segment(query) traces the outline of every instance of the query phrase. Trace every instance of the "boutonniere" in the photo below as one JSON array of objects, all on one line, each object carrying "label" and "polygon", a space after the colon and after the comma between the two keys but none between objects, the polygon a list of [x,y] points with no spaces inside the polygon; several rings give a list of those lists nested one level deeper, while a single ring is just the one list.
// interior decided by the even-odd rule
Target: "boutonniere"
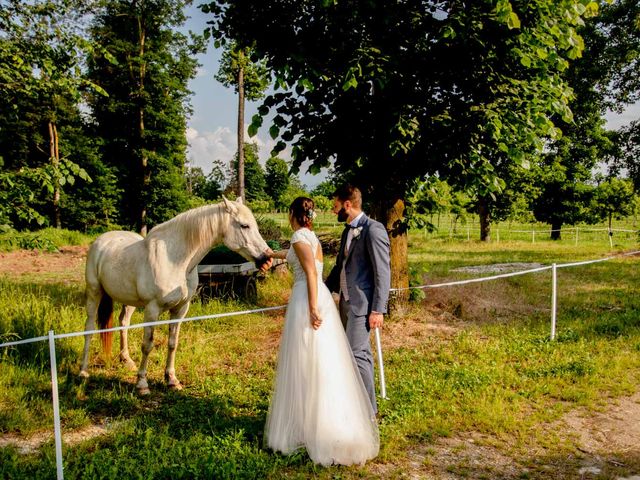
[{"label": "boutonniere", "polygon": [[356,227],[352,229],[352,239],[354,240],[358,238],[359,238],[360,235],[363,229],[363,228],[361,225],[360,227]]}]

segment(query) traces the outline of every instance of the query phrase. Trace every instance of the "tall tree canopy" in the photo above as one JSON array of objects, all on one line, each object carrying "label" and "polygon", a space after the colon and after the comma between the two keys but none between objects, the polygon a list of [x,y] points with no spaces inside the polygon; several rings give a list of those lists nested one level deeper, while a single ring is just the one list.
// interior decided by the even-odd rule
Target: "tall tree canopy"
[{"label": "tall tree canopy", "polygon": [[[259,162],[258,147],[256,143],[245,143],[243,149],[245,169],[246,200],[250,201],[261,200],[266,200],[267,195],[266,190],[265,171]],[[231,185],[237,192],[238,176],[238,163],[239,155],[237,152],[231,164]]]},{"label": "tall tree canopy", "polygon": [[93,47],[83,36],[88,3],[80,1],[40,0],[21,2],[14,0],[3,0],[0,4],[0,125],[0,156],[3,166],[0,175],[0,202],[7,213],[0,215],[19,226],[25,226],[34,221],[41,224],[50,222],[59,228],[62,224],[61,211],[61,196],[63,187],[73,184],[78,176],[89,180],[88,174],[75,162],[89,151],[73,148],[64,135],[65,128],[75,128],[80,118],[78,107],[82,92],[86,87],[101,90],[83,77],[82,69],[85,56]]},{"label": "tall tree canopy", "polygon": [[266,184],[265,188],[266,192],[271,198],[275,206],[279,210],[284,210],[290,206],[281,204],[281,199],[286,191],[290,183],[289,168],[285,160],[278,157],[272,157],[267,160],[265,167],[266,167],[265,178]]},{"label": "tall tree canopy", "polygon": [[277,91],[267,97],[251,125],[259,128],[263,116],[275,109],[271,134],[280,138],[276,151],[292,141],[294,168],[309,160],[313,172],[330,165],[334,159],[336,171],[356,181],[373,202],[373,213],[387,225],[392,241],[392,285],[401,287],[408,285],[406,227],[403,217],[405,193],[415,178],[434,172],[453,183],[474,189],[480,195],[490,196],[505,186],[499,175],[501,164],[523,164],[528,152],[542,148],[545,139],[559,134],[550,117],[556,114],[568,119],[571,92],[561,74],[570,60],[579,56],[584,44],[575,29],[583,23],[582,17],[596,14],[597,3],[587,0],[523,0],[447,1],[404,0],[400,1],[315,0],[302,2],[249,0],[245,1],[215,0],[204,8],[214,14],[213,32],[220,41],[234,40],[241,46],[253,46],[256,58],[263,58],[275,76]]},{"label": "tall tree canopy", "polygon": [[136,228],[144,234],[149,226],[166,220],[186,208],[186,191],[183,170],[186,157],[186,117],[190,113],[188,81],[195,76],[197,64],[192,55],[199,50],[202,42],[197,39],[192,43],[176,29],[186,21],[182,10],[188,2],[180,0],[159,0],[152,2],[116,0],[107,3],[104,11],[95,17],[92,33],[94,40],[110,51],[115,61],[100,55],[95,56],[90,64],[89,77],[108,92],[108,97],[92,97],[91,105],[100,133],[104,139],[103,158],[117,168],[119,185],[123,192],[121,206],[121,223]]},{"label": "tall tree canopy", "polygon": [[238,189],[237,193],[240,198],[245,199],[245,173],[244,156],[245,100],[254,101],[261,99],[268,85],[269,79],[268,71],[263,61],[251,62],[251,50],[247,48],[239,48],[233,41],[224,49],[220,62],[220,68],[216,76],[217,80],[227,87],[234,87],[238,97],[237,140],[239,162],[237,167]]}]

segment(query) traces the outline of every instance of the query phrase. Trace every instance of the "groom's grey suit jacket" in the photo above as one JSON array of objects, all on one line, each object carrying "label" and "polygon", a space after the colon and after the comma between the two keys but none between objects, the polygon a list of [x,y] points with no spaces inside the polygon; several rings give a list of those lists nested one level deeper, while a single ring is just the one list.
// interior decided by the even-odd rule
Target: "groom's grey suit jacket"
[{"label": "groom's grey suit jacket", "polygon": [[340,292],[340,273],[344,262],[350,309],[355,316],[367,315],[372,311],[386,313],[390,287],[390,242],[385,228],[382,224],[363,215],[356,227],[363,227],[359,235],[352,239],[348,253],[345,261],[344,254],[344,249],[349,228],[345,228],[341,240],[340,248],[335,265],[326,280],[326,284],[330,291]]}]

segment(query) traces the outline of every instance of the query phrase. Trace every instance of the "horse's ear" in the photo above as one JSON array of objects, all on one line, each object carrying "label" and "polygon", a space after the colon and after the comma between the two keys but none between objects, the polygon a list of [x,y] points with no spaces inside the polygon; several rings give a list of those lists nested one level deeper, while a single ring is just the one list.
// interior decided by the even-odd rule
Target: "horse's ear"
[{"label": "horse's ear", "polygon": [[244,203],[242,197],[238,197],[236,200],[236,203],[243,205]]},{"label": "horse's ear", "polygon": [[228,213],[233,214],[237,212],[237,207],[236,207],[232,204],[235,202],[229,201],[224,195],[223,197],[223,201],[225,205],[225,208]]}]

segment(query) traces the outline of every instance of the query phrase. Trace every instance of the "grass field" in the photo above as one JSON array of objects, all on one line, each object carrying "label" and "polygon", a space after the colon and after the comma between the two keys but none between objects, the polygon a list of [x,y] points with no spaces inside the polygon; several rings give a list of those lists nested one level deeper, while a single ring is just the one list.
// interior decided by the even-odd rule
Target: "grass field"
[{"label": "grass field", "polygon": [[[82,339],[59,340],[57,344],[63,432],[80,436],[64,445],[65,478],[412,478],[612,478],[640,473],[640,451],[587,452],[564,422],[565,415],[573,411],[604,412],[612,400],[638,393],[640,371],[640,277],[637,255],[559,271],[558,340],[549,341],[550,272],[427,291],[425,300],[408,305],[387,321],[383,336],[389,400],[381,402],[381,453],[377,459],[361,467],[315,467],[303,452],[285,458],[262,449],[262,431],[272,383],[283,316],[282,312],[184,324],[177,359],[177,373],[186,388],[178,393],[166,390],[162,381],[167,339],[166,328],[158,329],[149,367],[150,398],[136,397],[133,374],[114,363],[100,366],[97,338],[94,342],[92,377],[85,382],[76,378]],[[22,440],[43,438],[41,446],[24,453],[9,442],[0,448],[0,478],[55,478],[54,444],[46,434],[53,429],[47,345],[35,344],[0,352],[0,437]],[[409,249],[414,282],[427,283],[478,276],[454,271],[456,267],[511,262],[561,263],[611,255],[608,240],[586,240],[578,246],[569,241],[504,241],[485,244],[426,237],[420,232],[411,234]],[[58,283],[35,275],[0,277],[0,339],[7,340],[81,329],[84,323],[81,283]],[[267,306],[286,304],[291,278],[273,277],[260,284],[258,305]],[[190,316],[249,308],[243,303],[217,301],[193,304]],[[583,477],[580,466],[596,457],[601,459],[599,476]],[[130,336],[134,360],[139,360],[140,330],[133,330]],[[637,236],[614,245],[614,251],[638,249]],[[142,321],[138,311],[133,322]]]}]

